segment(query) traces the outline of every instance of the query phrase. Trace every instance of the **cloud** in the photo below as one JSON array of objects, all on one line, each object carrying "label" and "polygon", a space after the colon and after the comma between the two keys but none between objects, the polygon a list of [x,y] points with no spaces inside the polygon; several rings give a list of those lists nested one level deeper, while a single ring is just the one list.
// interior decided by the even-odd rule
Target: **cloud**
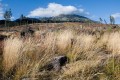
[{"label": "cloud", "polygon": [[120,18],[120,13],[116,13],[111,15],[115,18]]},{"label": "cloud", "polygon": [[15,17],[11,17],[11,20],[15,20]]},{"label": "cloud", "polygon": [[3,16],[3,6],[1,2],[0,5],[0,20]]},{"label": "cloud", "polygon": [[30,12],[27,16],[30,17],[46,17],[57,16],[61,14],[72,14],[72,13],[76,14],[89,15],[89,12],[85,12],[85,10],[81,8],[79,9],[74,6],[68,5],[69,6],[60,5],[62,4],[53,3],[49,3],[47,7],[45,8],[40,7]]},{"label": "cloud", "polygon": [[9,4],[3,4],[1,1],[3,0],[0,0],[0,19],[1,19],[5,18],[3,16],[5,10],[8,5]]}]

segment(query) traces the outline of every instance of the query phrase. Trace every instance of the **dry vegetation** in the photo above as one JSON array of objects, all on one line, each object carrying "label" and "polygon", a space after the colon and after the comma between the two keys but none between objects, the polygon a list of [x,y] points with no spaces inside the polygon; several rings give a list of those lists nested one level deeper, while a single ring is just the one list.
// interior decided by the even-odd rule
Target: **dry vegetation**
[{"label": "dry vegetation", "polygon": [[[41,25],[37,24],[37,26],[40,26],[38,30],[35,32],[34,37],[21,38],[19,37],[11,37],[4,40],[4,45],[3,52],[1,56],[0,75],[1,79],[6,80],[10,80],[8,79],[15,80],[120,80],[120,32],[119,28],[112,29],[111,27],[107,26],[107,28],[103,27],[95,27],[89,28],[91,27],[85,27],[82,25],[75,23],[76,24],[71,23],[71,24],[66,23],[65,26],[58,24],[62,27],[60,28],[50,28],[41,29]],[[54,57],[59,55],[66,55],[69,59],[68,63],[64,66],[62,68],[59,72],[53,71],[55,70],[51,71],[44,70],[44,66]],[[69,25],[73,25],[74,26],[69,26]],[[48,25],[50,26],[54,25],[52,24],[53,25]]]}]

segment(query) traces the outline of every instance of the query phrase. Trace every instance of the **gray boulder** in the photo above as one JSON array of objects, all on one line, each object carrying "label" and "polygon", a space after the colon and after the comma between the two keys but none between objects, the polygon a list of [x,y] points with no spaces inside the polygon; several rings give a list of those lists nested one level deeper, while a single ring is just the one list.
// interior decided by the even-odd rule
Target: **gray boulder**
[{"label": "gray boulder", "polygon": [[45,70],[51,71],[52,70],[59,71],[63,65],[64,66],[68,61],[68,57],[66,56],[56,56],[58,57],[54,57],[47,65],[43,67]]}]

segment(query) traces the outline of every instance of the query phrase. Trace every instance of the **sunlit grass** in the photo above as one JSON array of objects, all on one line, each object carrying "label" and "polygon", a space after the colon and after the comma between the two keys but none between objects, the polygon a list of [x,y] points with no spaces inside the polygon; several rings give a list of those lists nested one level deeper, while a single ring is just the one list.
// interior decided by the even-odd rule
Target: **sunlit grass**
[{"label": "sunlit grass", "polygon": [[[86,32],[79,32],[75,30],[77,29],[68,28],[62,30],[44,31],[40,30],[35,33],[35,37],[30,37],[25,39],[21,38],[9,38],[4,41],[3,59],[2,62],[5,78],[10,77],[14,80],[27,79],[25,78],[42,80],[47,79],[54,80],[52,79],[58,80],[56,79],[67,80],[99,80],[110,79],[111,75],[112,74],[113,74],[112,79],[114,80],[115,75],[115,79],[120,77],[119,71],[120,73],[119,66],[120,66],[116,60],[118,60],[119,55],[120,51],[120,36],[119,31],[117,32],[110,32],[104,31],[103,34],[102,34],[98,32],[94,34],[90,34]],[[64,55],[68,57],[69,59],[68,63],[58,72],[52,71],[48,71],[44,70],[44,66],[49,63],[49,62],[54,56]]]}]

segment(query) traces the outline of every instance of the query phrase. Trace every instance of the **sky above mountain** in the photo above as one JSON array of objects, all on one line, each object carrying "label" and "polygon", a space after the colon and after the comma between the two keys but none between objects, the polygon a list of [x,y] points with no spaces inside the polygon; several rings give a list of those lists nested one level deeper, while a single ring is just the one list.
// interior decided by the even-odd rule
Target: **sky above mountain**
[{"label": "sky above mountain", "polygon": [[47,17],[56,16],[62,14],[77,14],[83,16],[85,16],[91,19],[95,20],[99,20],[99,18],[105,19],[108,23],[109,21],[109,16],[112,15],[115,19],[117,21],[115,22],[120,24],[120,0],[0,0],[0,19],[3,19],[3,15],[5,11],[5,10],[10,9],[12,10],[12,15],[13,13],[12,20],[19,18],[21,14],[23,14],[28,17]]}]

